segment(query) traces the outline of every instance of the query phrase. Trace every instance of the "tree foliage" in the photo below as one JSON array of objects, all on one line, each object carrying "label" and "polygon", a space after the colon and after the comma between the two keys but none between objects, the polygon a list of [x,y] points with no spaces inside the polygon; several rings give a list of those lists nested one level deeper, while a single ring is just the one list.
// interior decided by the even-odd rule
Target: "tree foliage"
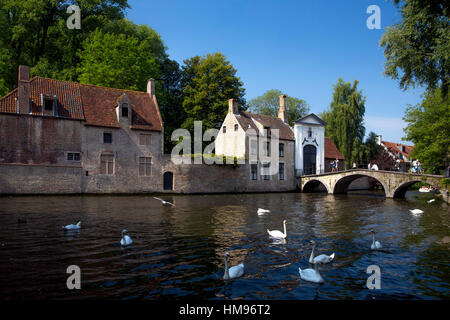
[{"label": "tree foliage", "polygon": [[402,139],[414,142],[414,147],[411,153],[411,158],[418,158],[425,168],[432,172],[438,173],[440,168],[448,164],[450,160],[450,96],[443,97],[440,89],[436,89],[425,94],[422,102],[414,106],[409,106],[406,111],[403,119],[407,122],[407,126],[404,130],[407,135]]},{"label": "tree foliage", "polygon": [[327,123],[325,133],[326,137],[331,138],[345,159],[347,169],[353,162],[357,162],[362,157],[361,150],[365,133],[365,128],[363,123],[363,119],[365,111],[365,98],[362,94],[362,91],[357,90],[358,81],[354,81],[353,84],[349,82],[344,82],[340,77],[334,86],[334,90],[329,110],[325,111],[322,115],[323,120]]},{"label": "tree foliage", "polygon": [[83,43],[83,48],[80,53],[79,81],[83,83],[94,84],[108,87],[135,90],[146,91],[147,80],[150,78],[161,78],[161,73],[160,64],[151,53],[151,45],[145,40],[141,40],[134,36],[123,34],[110,34],[97,30],[90,35]]},{"label": "tree foliage", "polygon": [[74,3],[80,6],[82,24],[80,29],[71,30],[67,28],[66,19],[71,15],[67,13],[67,7],[75,1],[34,0],[0,0],[0,27],[1,31],[0,39],[0,95],[4,94],[13,89],[17,84],[17,69],[20,64],[32,66],[32,73],[64,80],[77,80],[76,66],[79,62],[76,52],[80,49],[81,44],[92,31],[114,21],[123,19],[125,10],[129,7],[126,0],[78,0]]},{"label": "tree foliage", "polygon": [[[264,94],[253,99],[248,102],[248,108],[250,112],[258,114],[262,114],[277,117],[279,109],[279,96],[283,94],[281,91],[276,89],[272,89],[265,92]],[[289,125],[293,126],[295,120],[297,120],[308,113],[310,109],[308,105],[305,100],[293,97],[286,96],[286,109]]]},{"label": "tree foliage", "polygon": [[382,37],[380,43],[385,49],[384,53],[386,59],[384,74],[400,81],[400,88],[405,89],[418,85],[433,89],[440,86],[443,93],[447,95],[450,82],[450,35],[449,2],[445,0],[433,0],[429,1],[417,0],[393,0],[399,6],[402,17],[402,21],[386,29],[386,33]]},{"label": "tree foliage", "polygon": [[213,128],[221,124],[227,113],[228,109],[228,99],[232,98],[236,98],[241,108],[245,108],[246,102],[244,96],[245,92],[242,81],[236,76],[237,71],[226,58],[222,53],[215,53],[213,54],[208,54],[204,57],[196,56],[184,61],[182,68],[182,87],[183,101],[182,106],[186,114],[186,118],[181,126],[193,132],[194,121],[202,121],[203,129]]}]

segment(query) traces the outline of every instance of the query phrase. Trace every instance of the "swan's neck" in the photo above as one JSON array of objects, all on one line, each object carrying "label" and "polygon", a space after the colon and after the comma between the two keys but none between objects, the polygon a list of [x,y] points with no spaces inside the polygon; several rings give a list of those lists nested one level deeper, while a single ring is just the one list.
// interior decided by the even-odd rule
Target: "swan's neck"
[{"label": "swan's neck", "polygon": [[318,276],[320,276],[318,265],[320,263],[315,263],[315,271]]},{"label": "swan's neck", "polygon": [[309,261],[311,263],[313,263],[314,255],[315,245],[313,245],[310,258]]},{"label": "swan's neck", "polygon": [[224,277],[225,279],[229,278],[229,273],[227,261],[227,256],[225,256],[225,272]]},{"label": "swan's neck", "polygon": [[284,235],[286,238],[287,234],[286,227],[286,223],[284,223]]},{"label": "swan's neck", "polygon": [[371,244],[375,245],[375,233],[373,233],[373,243]]}]

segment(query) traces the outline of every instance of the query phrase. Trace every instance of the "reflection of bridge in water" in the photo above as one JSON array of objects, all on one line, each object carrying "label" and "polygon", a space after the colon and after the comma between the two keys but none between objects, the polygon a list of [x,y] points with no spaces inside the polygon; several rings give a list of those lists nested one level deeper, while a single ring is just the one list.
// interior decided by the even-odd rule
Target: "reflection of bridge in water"
[{"label": "reflection of bridge in water", "polygon": [[403,198],[408,188],[413,184],[417,182],[423,182],[440,188],[443,176],[435,175],[420,175],[408,173],[388,171],[361,169],[353,169],[344,171],[332,172],[315,175],[309,175],[301,177],[301,192],[310,192],[323,186],[329,194],[333,194],[346,193],[350,183],[359,178],[364,177],[369,177],[374,179],[380,183],[384,190],[386,197],[391,198]]}]

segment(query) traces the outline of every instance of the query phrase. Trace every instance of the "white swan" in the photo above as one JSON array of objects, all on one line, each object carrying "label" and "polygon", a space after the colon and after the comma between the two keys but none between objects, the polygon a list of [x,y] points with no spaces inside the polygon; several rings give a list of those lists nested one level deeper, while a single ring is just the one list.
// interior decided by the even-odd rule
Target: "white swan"
[{"label": "white swan", "polygon": [[425,211],[419,210],[421,209],[411,209],[413,210],[408,210],[415,215],[421,214]]},{"label": "white swan", "polygon": [[314,269],[310,268],[303,270],[299,267],[299,270],[300,278],[304,280],[316,283],[322,283],[325,281],[324,280],[320,274],[319,272],[318,265],[320,262],[319,263],[315,263],[315,267]]},{"label": "white swan", "polygon": [[335,257],[335,253],[334,253],[330,255],[321,254],[321,255],[314,257],[314,252],[316,245],[315,241],[313,240],[312,240],[309,242],[313,245],[311,255],[309,259],[309,263],[314,264],[318,262],[326,264],[326,263],[330,263],[334,258]]},{"label": "white swan", "polygon": [[272,237],[275,238],[280,238],[285,239],[287,237],[286,226],[287,223],[285,219],[283,222],[284,229],[284,233],[278,230],[273,230],[271,231],[267,229],[268,234]]},{"label": "white swan", "polygon": [[270,210],[260,208],[259,207],[257,211],[258,215],[261,215],[266,213],[270,213]]},{"label": "white swan", "polygon": [[122,229],[122,237],[120,241],[121,246],[127,246],[132,244],[132,239],[127,235],[128,231],[124,229],[123,231]]},{"label": "white swan", "polygon": [[382,248],[382,246],[380,242],[375,240],[375,233],[373,229],[372,228],[370,232],[372,233],[373,237],[373,241],[371,245],[371,249],[373,250],[377,250]]},{"label": "white swan", "polygon": [[174,204],[159,198],[155,197],[153,198],[162,202],[162,205],[167,206],[172,205],[170,206],[175,206]]},{"label": "white swan", "polygon": [[430,203],[434,202],[436,199],[432,199],[430,200],[426,201],[429,203]]},{"label": "white swan", "polygon": [[244,273],[244,264],[242,263],[236,266],[234,266],[228,269],[228,258],[229,254],[227,251],[225,254],[225,270],[223,278],[225,280],[233,279],[234,278],[241,277]]},{"label": "white swan", "polygon": [[81,221],[80,221],[76,224],[71,224],[61,227],[65,230],[79,230],[81,227]]}]

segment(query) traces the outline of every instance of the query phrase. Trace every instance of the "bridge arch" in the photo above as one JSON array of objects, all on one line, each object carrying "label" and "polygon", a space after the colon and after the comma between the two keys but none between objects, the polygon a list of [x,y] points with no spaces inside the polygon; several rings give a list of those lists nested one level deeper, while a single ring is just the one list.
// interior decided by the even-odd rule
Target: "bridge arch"
[{"label": "bridge arch", "polygon": [[335,183],[333,187],[333,192],[331,193],[336,194],[347,193],[348,188],[351,183],[355,180],[359,178],[366,177],[374,179],[382,185],[386,197],[388,193],[388,189],[383,180],[378,179],[372,175],[356,173],[352,174],[346,175],[338,179]]},{"label": "bridge arch", "polygon": [[417,179],[418,180],[413,180],[404,182],[399,185],[394,189],[393,194],[393,198],[404,198],[406,192],[410,186],[417,182],[421,182],[421,180]]},{"label": "bridge arch", "polygon": [[302,188],[302,192],[324,192],[331,193],[329,189],[326,184],[318,179],[312,179],[305,183]]}]

